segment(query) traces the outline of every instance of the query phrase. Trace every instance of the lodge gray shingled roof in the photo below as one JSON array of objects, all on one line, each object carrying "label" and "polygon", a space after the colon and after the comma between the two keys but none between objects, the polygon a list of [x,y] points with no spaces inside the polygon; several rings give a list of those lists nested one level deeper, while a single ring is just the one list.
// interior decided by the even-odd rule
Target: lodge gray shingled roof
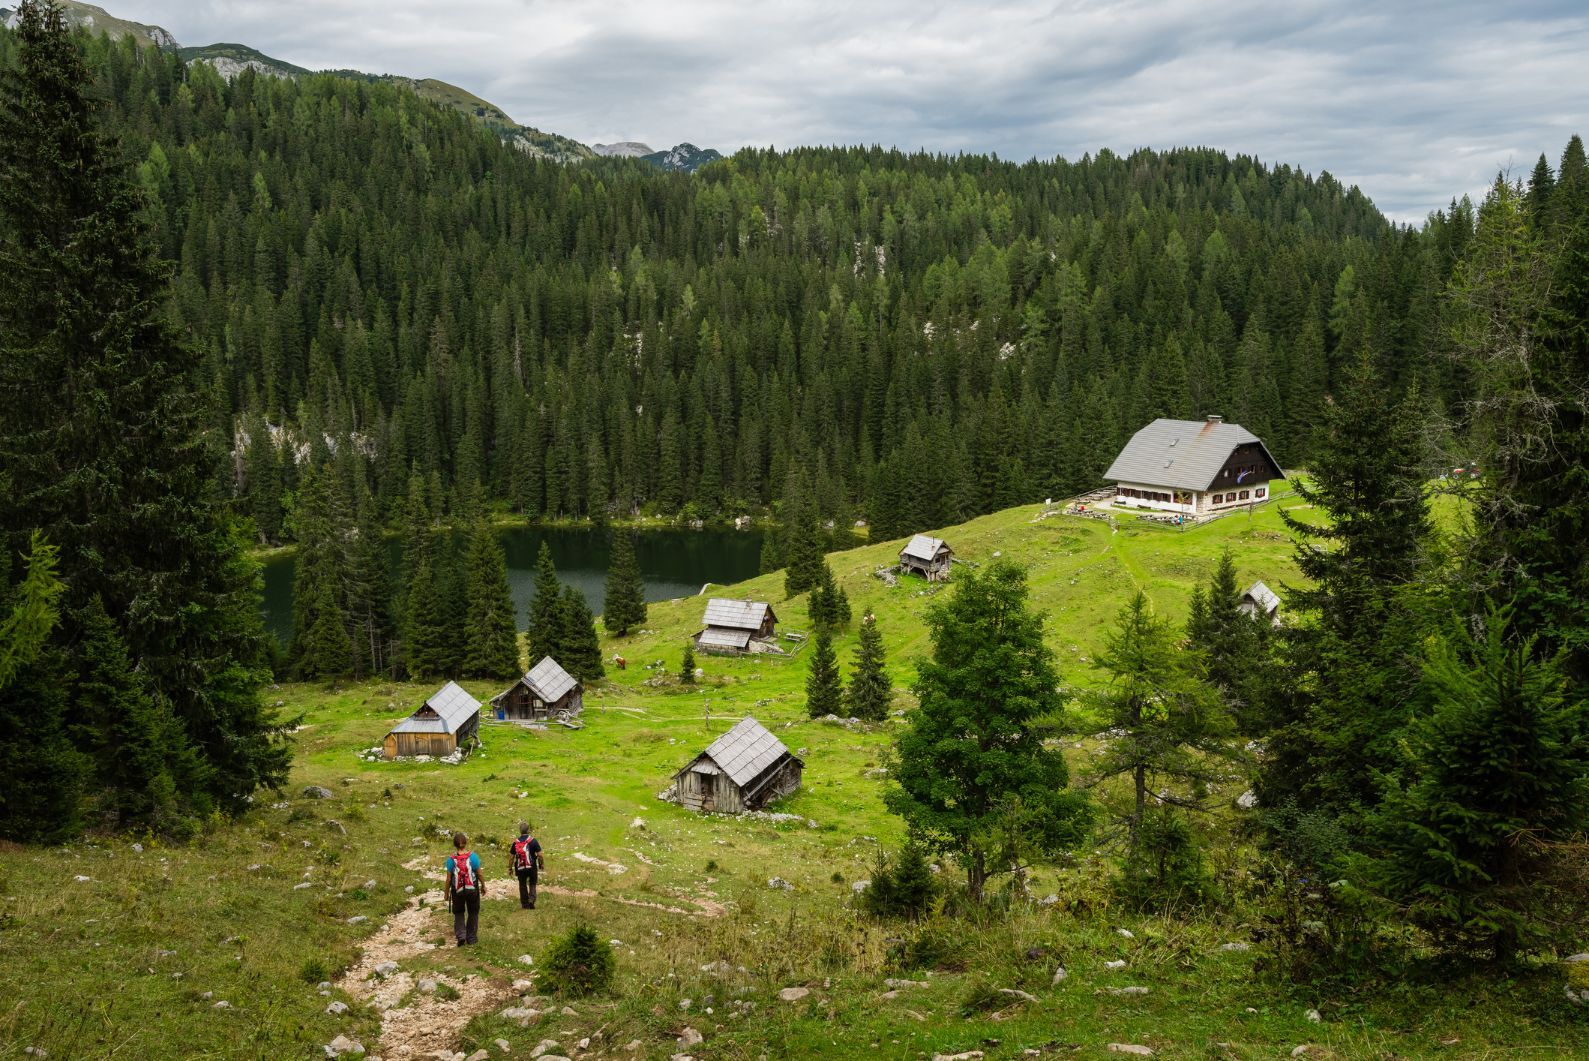
[{"label": "lodge gray shingled roof", "polygon": [[745,600],[714,599],[708,601],[703,621],[705,626],[758,631],[769,610],[768,603]]},{"label": "lodge gray shingled roof", "polygon": [[923,534],[914,535],[901,552],[901,555],[908,555],[924,561],[933,561],[939,549],[946,545],[943,540],[930,537]]},{"label": "lodge gray shingled roof", "polygon": [[522,679],[536,697],[548,703],[554,703],[568,693],[578,683],[551,656],[544,656]]},{"label": "lodge gray shingled roof", "polygon": [[790,753],[786,746],[755,719],[747,716],[711,744],[703,754],[720,768],[737,786],[746,787],[765,771]]},{"label": "lodge gray shingled roof", "polygon": [[449,681],[426,701],[425,706],[430,708],[440,717],[436,719],[422,718],[411,716],[392,728],[391,732],[429,732],[454,733],[474,715],[478,714],[481,704],[454,682]]},{"label": "lodge gray shingled roof", "polygon": [[1258,443],[1272,462],[1273,458],[1258,437],[1240,425],[1214,420],[1185,421],[1160,418],[1135,433],[1105,474],[1107,481],[1203,492],[1208,489],[1235,448],[1241,444]]},{"label": "lodge gray shingled roof", "polygon": [[1280,606],[1280,601],[1277,595],[1262,580],[1254,582],[1242,595],[1242,601],[1250,600],[1266,614],[1271,614]]}]

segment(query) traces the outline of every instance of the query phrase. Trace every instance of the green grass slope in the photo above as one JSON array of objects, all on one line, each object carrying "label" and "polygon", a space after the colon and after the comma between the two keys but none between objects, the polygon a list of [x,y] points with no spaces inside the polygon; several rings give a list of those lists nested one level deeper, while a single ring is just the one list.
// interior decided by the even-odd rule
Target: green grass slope
[{"label": "green grass slope", "polygon": [[[1254,934],[1239,902],[1187,923],[1113,911],[1101,881],[1108,862],[1086,853],[1074,868],[1039,873],[1034,892],[1061,898],[999,919],[935,922],[923,929],[872,922],[855,912],[852,887],[902,832],[882,804],[884,754],[900,721],[859,728],[804,717],[804,658],[700,659],[706,682],[686,688],[671,676],[704,604],[698,596],[654,605],[645,632],[603,645],[632,663],[588,691],[584,730],[526,730],[487,722],[483,749],[463,764],[365,762],[358,757],[432,690],[412,684],[369,682],[334,691],[297,684],[269,692],[288,713],[303,713],[293,785],[279,799],[263,793],[255,811],[188,846],[111,836],[47,850],[7,848],[0,877],[0,1058],[34,1045],[57,1057],[315,1057],[339,1033],[389,1057],[428,1057],[441,1048],[523,1058],[549,1038],[566,1057],[670,1058],[923,1057],[976,1049],[995,1059],[1035,1050],[1102,1059],[1112,1042],[1150,1046],[1159,1057],[1277,1058],[1307,1044],[1315,1056],[1484,1057],[1521,1047],[1558,1056],[1589,1051],[1589,1027],[1565,1015],[1555,974],[1520,983],[1475,977],[1452,990],[1409,986],[1333,1002],[1269,985],[1254,973],[1258,951],[1221,950]],[[1227,542],[1243,575],[1281,585],[1294,575],[1274,509],[1184,531],[1040,515],[1024,507],[944,531],[961,556],[979,564],[999,553],[1026,562],[1067,682],[1096,682],[1086,662],[1125,595],[1140,585],[1172,616]],[[655,799],[672,774],[735,718],[753,712],[807,761],[805,788],[778,807],[799,821],[695,815]],[[871,575],[900,545],[877,542],[830,558],[859,615],[869,605],[878,613],[897,682],[907,682],[927,641],[921,615],[936,594],[916,579],[889,589]],[[583,921],[615,944],[619,973],[611,995],[566,1003],[537,995],[535,968],[554,936]],[[448,917],[431,903],[409,908],[431,888],[454,827],[473,834],[490,887],[477,949],[451,947]],[[520,911],[503,876],[506,844],[520,816],[534,820],[549,862],[539,909]],[[804,600],[783,601],[781,573],[721,591],[771,600],[788,627],[804,627]],[[389,981],[363,975],[386,954],[400,967]],[[308,784],[326,786],[330,799],[304,798]],[[482,700],[496,688],[465,683]]]}]

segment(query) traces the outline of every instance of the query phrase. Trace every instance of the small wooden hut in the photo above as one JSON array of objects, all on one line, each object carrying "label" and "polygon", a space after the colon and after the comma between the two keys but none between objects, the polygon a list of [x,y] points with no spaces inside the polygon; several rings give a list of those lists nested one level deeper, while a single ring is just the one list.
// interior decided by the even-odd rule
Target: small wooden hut
[{"label": "small wooden hut", "polygon": [[1238,611],[1250,617],[1265,616],[1274,624],[1278,625],[1280,621],[1279,611],[1280,601],[1277,595],[1259,579],[1242,593],[1238,603]]},{"label": "small wooden hut", "polygon": [[689,809],[705,812],[739,813],[758,809],[775,799],[796,791],[801,781],[804,763],[753,717],[746,717],[720,737],[674,776],[666,798]]},{"label": "small wooden hut", "polygon": [[901,573],[913,572],[922,576],[930,582],[947,581],[954,552],[945,541],[917,533],[899,553]]},{"label": "small wooden hut", "polygon": [[383,754],[386,759],[415,755],[446,756],[477,737],[481,704],[454,682],[449,681],[410,716],[395,727],[385,736]]},{"label": "small wooden hut", "polygon": [[714,599],[709,600],[703,618],[704,628],[696,635],[695,644],[699,651],[715,654],[743,654],[757,651],[772,645],[775,636],[776,616],[767,603],[747,600]]},{"label": "small wooden hut", "polygon": [[490,703],[496,718],[508,720],[546,720],[562,715],[578,715],[582,709],[582,686],[550,656],[545,656],[512,686],[492,699]]}]

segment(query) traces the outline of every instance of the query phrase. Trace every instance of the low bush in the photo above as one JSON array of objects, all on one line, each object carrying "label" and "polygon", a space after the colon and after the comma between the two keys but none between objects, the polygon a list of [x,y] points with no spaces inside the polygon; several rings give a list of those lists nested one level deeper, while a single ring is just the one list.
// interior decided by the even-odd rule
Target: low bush
[{"label": "low bush", "polygon": [[552,943],[541,962],[541,986],[547,990],[565,996],[580,997],[605,991],[609,988],[615,972],[616,960],[610,944],[599,936],[591,926],[582,924],[575,927]]}]

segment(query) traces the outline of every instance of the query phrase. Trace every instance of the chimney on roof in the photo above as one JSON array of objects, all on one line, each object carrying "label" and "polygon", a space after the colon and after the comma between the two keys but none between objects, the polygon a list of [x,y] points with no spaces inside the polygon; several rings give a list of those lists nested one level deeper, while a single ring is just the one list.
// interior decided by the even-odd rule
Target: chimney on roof
[{"label": "chimney on roof", "polygon": [[1208,414],[1206,417],[1206,421],[1211,424],[1223,423],[1223,416],[1219,414]]}]

